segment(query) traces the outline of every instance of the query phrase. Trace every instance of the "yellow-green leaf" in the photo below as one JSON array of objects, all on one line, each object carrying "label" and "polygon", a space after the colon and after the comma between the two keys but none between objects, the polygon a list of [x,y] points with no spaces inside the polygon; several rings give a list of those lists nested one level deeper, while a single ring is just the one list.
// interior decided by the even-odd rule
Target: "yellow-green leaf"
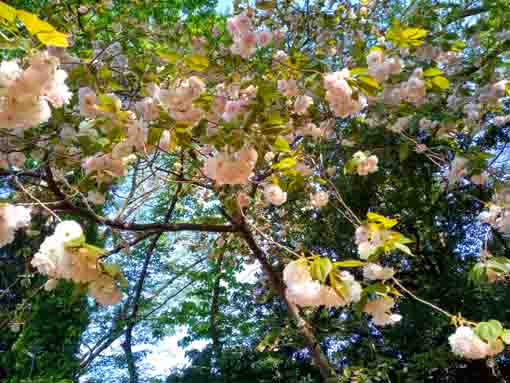
[{"label": "yellow-green leaf", "polygon": [[393,227],[394,226],[398,223],[398,220],[385,217],[376,213],[371,212],[367,212],[367,217],[368,221],[382,224],[384,227],[388,229]]},{"label": "yellow-green leaf", "polygon": [[333,268],[331,261],[327,258],[317,258],[312,262],[310,270],[311,274],[314,279],[319,281],[324,282]]},{"label": "yellow-green leaf", "polygon": [[349,69],[349,71],[351,76],[364,75],[368,74],[368,68],[360,67],[356,67]]},{"label": "yellow-green leaf", "polygon": [[357,80],[361,82],[365,85],[375,90],[379,90],[380,88],[380,86],[376,79],[370,76],[366,76],[362,75],[362,76],[357,77]]},{"label": "yellow-green leaf", "polygon": [[393,42],[397,48],[407,48],[420,46],[423,42],[423,37],[425,37],[428,32],[426,29],[410,27],[408,28],[403,27],[398,20],[392,26],[387,32],[385,37],[389,41]]},{"label": "yellow-green leaf", "polygon": [[209,66],[209,62],[207,56],[195,54],[193,54],[186,59],[186,65],[191,69],[197,71],[204,71]]},{"label": "yellow-green leaf", "polygon": [[289,152],[291,149],[289,144],[282,136],[278,136],[275,141],[273,145],[273,147],[276,151],[283,152]]},{"label": "yellow-green leaf", "polygon": [[347,260],[343,261],[339,261],[334,263],[334,266],[339,267],[361,267],[365,265],[365,262],[364,262],[357,260]]},{"label": "yellow-green leaf", "polygon": [[284,170],[292,168],[295,166],[296,166],[297,162],[295,158],[291,157],[288,157],[273,165],[273,169],[278,170]]},{"label": "yellow-green leaf", "polygon": [[16,16],[16,9],[8,5],[1,1],[0,2],[0,17],[6,20],[10,23],[14,23]]},{"label": "yellow-green leaf", "polygon": [[50,24],[42,20],[37,16],[31,13],[24,11],[17,11],[17,16],[20,20],[25,26],[30,34],[38,38],[40,42],[46,45],[51,45],[59,47],[68,47],[67,35],[63,33],[59,32]]},{"label": "yellow-green leaf", "polygon": [[156,52],[162,59],[168,62],[173,64],[177,61],[178,57],[178,56],[177,52],[169,50],[165,50],[160,49],[156,50]]},{"label": "yellow-green leaf", "polygon": [[435,67],[432,67],[427,69],[423,72],[423,76],[426,77],[434,77],[440,75],[441,75],[445,72],[444,71],[440,69]]},{"label": "yellow-green leaf", "polygon": [[276,4],[277,3],[273,0],[260,0],[256,1],[256,6],[258,9],[265,10],[270,10],[274,8]]},{"label": "yellow-green leaf", "polygon": [[396,243],[395,242],[394,247],[409,255],[414,256],[409,247],[401,243]]},{"label": "yellow-green leaf", "polygon": [[449,88],[449,80],[446,78],[442,76],[437,76],[432,79],[432,83],[436,86],[443,90],[445,90]]}]

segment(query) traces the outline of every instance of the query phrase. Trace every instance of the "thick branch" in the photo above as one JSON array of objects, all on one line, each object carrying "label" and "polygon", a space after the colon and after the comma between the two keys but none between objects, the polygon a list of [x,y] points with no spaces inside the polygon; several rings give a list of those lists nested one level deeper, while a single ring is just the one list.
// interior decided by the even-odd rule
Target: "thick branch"
[{"label": "thick branch", "polygon": [[264,253],[257,244],[247,223],[244,220],[240,225],[241,234],[256,258],[260,263],[264,272],[268,278],[274,290],[287,305],[289,316],[295,321],[315,364],[319,369],[322,376],[326,381],[336,378],[336,374],[334,370],[330,365],[326,355],[322,351],[319,343],[313,332],[311,327],[301,315],[299,308],[294,304],[290,302],[286,299],[285,286],[279,274],[273,270]]},{"label": "thick branch", "polygon": [[[216,278],[214,283],[213,292],[211,303],[210,314],[210,333],[212,341],[213,357],[217,362],[221,354],[221,350],[220,335],[218,323],[218,317],[220,304],[219,299],[221,283],[221,277],[222,265],[224,257],[224,253],[221,253],[218,258],[216,269]],[[212,368],[212,362],[211,365]]]}]

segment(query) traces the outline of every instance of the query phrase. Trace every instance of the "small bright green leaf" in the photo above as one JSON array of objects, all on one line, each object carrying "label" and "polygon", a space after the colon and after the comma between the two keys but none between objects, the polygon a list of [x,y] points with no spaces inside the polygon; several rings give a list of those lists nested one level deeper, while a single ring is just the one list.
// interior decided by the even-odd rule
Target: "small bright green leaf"
[{"label": "small bright green leaf", "polygon": [[365,262],[360,261],[356,260],[346,260],[344,261],[339,261],[334,263],[334,266],[339,267],[347,267],[345,268],[352,267],[361,267],[365,265]]},{"label": "small bright green leaf", "polygon": [[358,163],[356,160],[352,159],[350,159],[344,166],[344,175],[356,173],[355,172],[357,168],[358,164]]},{"label": "small bright green leaf", "polygon": [[313,261],[310,268],[310,271],[313,279],[318,280],[324,282],[333,268],[332,262],[328,258],[322,257],[324,258],[318,258]]},{"label": "small bright green leaf", "polygon": [[449,80],[446,78],[442,76],[437,76],[432,79],[432,83],[436,86],[443,90],[445,90],[449,88]]},{"label": "small bright green leaf", "polygon": [[193,54],[186,59],[186,65],[192,70],[201,72],[208,68],[209,64],[209,60],[208,60],[207,56],[197,54]]},{"label": "small bright green leaf", "polygon": [[290,152],[291,148],[289,143],[281,136],[278,136],[275,141],[273,145],[272,145],[275,150],[279,152]]},{"label": "small bright green leaf", "polygon": [[66,34],[59,32],[50,24],[42,20],[37,16],[31,13],[24,11],[17,11],[16,15],[19,19],[26,27],[30,34],[38,38],[43,44],[47,45],[51,45],[59,47],[67,47],[69,46]]},{"label": "small bright green leaf", "polygon": [[385,228],[389,229],[398,224],[398,220],[393,218],[388,218],[376,213],[371,212],[367,212],[367,217],[368,221],[382,224]]},{"label": "small bright green leaf", "polygon": [[504,329],[501,335],[501,337],[502,341],[506,344],[510,344],[510,330],[506,329]]},{"label": "small bright green leaf", "polygon": [[169,50],[159,49],[157,51],[156,49],[156,54],[164,60],[168,62],[174,64],[176,61],[177,63],[178,56],[177,52]]},{"label": "small bright green leaf", "polygon": [[0,2],[0,17],[6,20],[10,23],[14,23],[16,16],[16,9],[12,7],[1,1]]},{"label": "small bright green leaf", "polygon": [[288,157],[284,159],[273,165],[273,169],[278,170],[284,170],[292,168],[296,166],[297,162],[295,158],[291,157]]},{"label": "small bright green leaf", "polygon": [[270,10],[274,8],[276,4],[277,3],[273,0],[259,0],[257,1],[256,2],[256,8],[263,10]]},{"label": "small bright green leaf", "polygon": [[445,72],[444,71],[440,69],[435,67],[432,67],[427,69],[423,72],[423,76],[426,77],[434,77],[440,75],[441,75]]},{"label": "small bright green leaf", "polygon": [[407,254],[411,256],[414,256],[409,247],[401,243],[396,243],[394,244],[395,248],[396,248]]},{"label": "small bright green leaf", "polygon": [[477,325],[475,329],[476,334],[483,340],[488,342],[495,340],[500,336],[503,331],[503,328],[499,322],[494,320],[487,322],[482,322]]},{"label": "small bright green leaf", "polygon": [[348,70],[350,71],[351,76],[366,75],[368,74],[368,68],[360,67],[355,67]]}]

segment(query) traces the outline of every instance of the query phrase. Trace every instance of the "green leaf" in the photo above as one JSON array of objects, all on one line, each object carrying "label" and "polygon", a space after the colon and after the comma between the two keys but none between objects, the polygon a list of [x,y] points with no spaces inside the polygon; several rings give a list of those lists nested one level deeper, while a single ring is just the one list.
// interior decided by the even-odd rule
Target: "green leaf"
[{"label": "green leaf", "polygon": [[434,77],[440,75],[441,75],[445,72],[444,71],[440,69],[435,67],[432,67],[427,69],[423,72],[423,76],[426,77]]},{"label": "green leaf", "polygon": [[334,266],[337,267],[344,267],[348,268],[353,267],[361,267],[365,265],[365,262],[364,262],[357,260],[344,260],[346,261],[342,261],[334,262]]},{"label": "green leaf", "polygon": [[437,76],[432,79],[432,83],[436,86],[443,90],[445,90],[449,88],[450,84],[448,79],[442,76]]},{"label": "green leaf", "polygon": [[410,149],[409,143],[406,141],[404,142],[402,142],[399,147],[399,157],[400,161],[404,161],[409,157]]},{"label": "green leaf", "polygon": [[318,258],[313,261],[311,265],[310,271],[311,271],[312,278],[321,282],[324,282],[334,267],[329,258],[322,257],[324,258]]},{"label": "green leaf", "polygon": [[290,152],[291,150],[290,144],[281,136],[278,136],[275,141],[273,145],[272,145],[275,150],[279,152]]},{"label": "green leaf", "polygon": [[344,166],[344,175],[352,174],[355,173],[356,169],[357,169],[358,163],[356,160],[352,159],[350,159]]}]

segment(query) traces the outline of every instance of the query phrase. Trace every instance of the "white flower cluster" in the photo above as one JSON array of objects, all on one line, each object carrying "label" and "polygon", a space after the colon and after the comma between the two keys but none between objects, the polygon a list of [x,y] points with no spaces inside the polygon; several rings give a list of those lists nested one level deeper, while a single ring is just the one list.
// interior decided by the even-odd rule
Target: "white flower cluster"
[{"label": "white flower cluster", "polygon": [[289,263],[285,268],[283,274],[284,281],[287,287],[286,292],[286,297],[290,302],[303,307],[315,307],[323,305],[329,307],[335,307],[344,306],[352,302],[356,302],[360,301],[362,289],[360,285],[349,272],[344,271],[339,274],[339,279],[344,285],[347,296],[341,296],[332,288],[312,279],[308,264],[303,260],[299,260]]},{"label": "white flower cluster", "polygon": [[227,152],[221,152],[214,157],[211,157],[206,160],[203,170],[204,174],[215,181],[219,185],[234,185],[238,184],[243,185],[247,184],[249,178],[252,174],[258,158],[256,150],[251,147],[245,147],[238,152],[231,154]]},{"label": "white flower cluster", "polygon": [[353,156],[353,160],[355,161],[357,174],[361,176],[365,176],[378,170],[378,157],[374,155],[367,156],[366,152],[358,151]]},{"label": "white flower cluster", "polygon": [[392,298],[388,297],[382,297],[371,301],[366,304],[363,309],[364,312],[372,316],[372,320],[376,326],[381,326],[392,325],[398,322],[402,319],[402,316],[397,314],[392,314],[391,311],[395,304],[395,302]]},{"label": "white flower cluster", "polygon": [[4,88],[0,100],[0,129],[27,129],[48,121],[51,116],[51,111],[49,103],[58,108],[69,102],[72,96],[65,82],[68,74],[63,70],[58,69],[59,61],[56,57],[51,56],[46,52],[41,52],[31,57],[29,68],[23,70],[16,61],[3,61],[0,65],[0,87]]},{"label": "white flower cluster", "polygon": [[16,230],[28,226],[30,223],[30,209],[26,208],[22,206],[16,206],[9,204],[4,204],[0,206],[0,248],[8,244],[13,242]]},{"label": "white flower cluster", "polygon": [[88,284],[89,292],[96,300],[99,304],[115,304],[119,302],[121,298],[121,294],[116,286],[115,281],[111,276],[103,272],[98,261],[98,255],[87,248],[77,245],[83,243],[84,239],[82,228],[77,222],[71,221],[63,221],[56,226],[54,234],[46,238],[41,245],[39,250],[34,256],[31,262],[32,266],[37,269],[39,273],[46,275],[51,278],[44,287],[48,290],[53,289],[56,285],[56,279],[65,279],[80,283]]},{"label": "white flower cluster", "polygon": [[357,99],[353,99],[353,91],[347,81],[350,77],[350,71],[345,67],[342,71],[329,73],[324,76],[324,86],[326,90],[326,98],[335,116],[340,117],[347,117],[362,110],[367,104],[367,100],[363,95],[359,94]]},{"label": "white flower cluster", "polygon": [[494,344],[490,345],[479,338],[471,328],[466,326],[462,326],[457,328],[455,333],[448,338],[453,353],[464,358],[471,359],[483,359],[490,356],[494,356],[503,351],[503,343],[498,339]]}]

